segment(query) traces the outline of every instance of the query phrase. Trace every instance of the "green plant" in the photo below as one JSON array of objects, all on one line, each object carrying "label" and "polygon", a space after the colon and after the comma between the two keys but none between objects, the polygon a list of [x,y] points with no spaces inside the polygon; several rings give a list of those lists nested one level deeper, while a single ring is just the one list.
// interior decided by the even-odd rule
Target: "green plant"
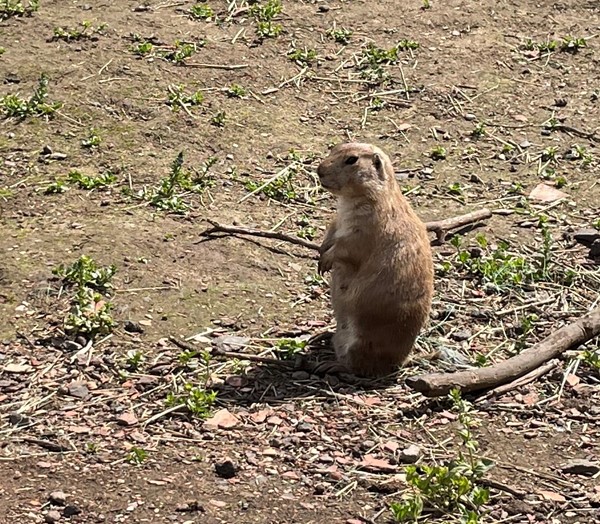
[{"label": "green plant", "polygon": [[281,339],[276,342],[276,352],[280,358],[284,360],[288,360],[294,358],[296,354],[302,351],[307,345],[307,341],[303,340],[293,339]]},{"label": "green plant", "polygon": [[0,0],[0,22],[8,19],[12,17],[23,16],[30,16],[35,12],[39,10],[39,0],[29,0],[26,6],[21,0]]},{"label": "green plant", "polygon": [[334,24],[334,27],[328,29],[326,33],[328,37],[332,38],[334,40],[338,43],[345,45],[349,44],[350,38],[353,34],[352,30],[342,27],[337,28]]},{"label": "green plant", "polygon": [[101,138],[99,135],[97,130],[91,129],[89,134],[87,138],[81,141],[82,147],[86,148],[90,148],[90,149],[99,147],[101,142]]},{"label": "green plant", "polygon": [[570,160],[577,160],[582,167],[586,167],[594,162],[594,158],[592,154],[588,151],[586,147],[576,144],[571,147],[571,148],[565,157]]},{"label": "green plant", "polygon": [[200,89],[193,93],[186,93],[184,85],[169,85],[167,89],[168,91],[168,97],[167,104],[171,109],[172,111],[176,112],[182,109],[189,113],[189,108],[191,107],[200,105],[204,99],[204,95]]},{"label": "green plant", "polygon": [[133,446],[127,455],[127,461],[133,464],[140,464],[144,462],[148,457],[148,453],[144,449],[134,446]]},{"label": "green plant", "polygon": [[144,56],[148,55],[152,53],[154,49],[154,45],[150,42],[146,41],[142,41],[135,44],[131,49],[133,53],[139,56]]},{"label": "green plant", "polygon": [[279,36],[283,29],[282,25],[274,23],[273,20],[276,16],[282,12],[282,5],[280,0],[268,0],[264,3],[256,2],[250,7],[250,14],[254,17],[257,24],[256,29],[257,35],[261,38],[273,38]]},{"label": "green plant", "polygon": [[188,192],[192,192],[201,194],[207,189],[214,186],[214,179],[209,172],[210,168],[218,160],[212,157],[202,164],[199,170],[194,173],[188,171],[183,168],[183,152],[180,152],[172,164],[170,173],[168,177],[162,179],[160,185],[157,187],[143,189],[137,194],[143,199],[147,201],[152,205],[161,209],[177,213],[186,213],[190,206],[183,200],[183,196]]},{"label": "green plant", "polygon": [[447,156],[447,151],[443,146],[439,145],[433,148],[430,153],[430,158],[435,161],[442,160],[444,160]]},{"label": "green plant", "polygon": [[301,215],[303,216],[297,221],[297,225],[301,227],[297,234],[301,238],[308,240],[312,240],[316,237],[317,233],[316,227],[312,226],[310,223],[309,217],[305,215]]},{"label": "green plant", "polygon": [[91,38],[98,34],[102,34],[102,32],[107,26],[107,24],[101,24],[94,28],[91,21],[84,21],[80,24],[82,28],[69,28],[65,29],[61,27],[56,27],[54,30],[53,40],[63,40],[67,41]]},{"label": "green plant", "polygon": [[214,12],[212,8],[206,3],[198,3],[190,8],[189,12],[190,16],[194,19],[203,20],[208,20],[214,17]]},{"label": "green plant", "polygon": [[84,174],[77,170],[71,170],[68,175],[68,179],[70,183],[75,184],[81,189],[89,190],[101,188],[104,188],[112,184],[116,181],[116,176],[108,171],[100,175],[93,177]]},{"label": "green plant", "polygon": [[110,333],[114,324],[110,311],[113,305],[105,299],[102,294],[107,292],[112,286],[111,281],[116,271],[116,266],[99,267],[91,257],[82,255],[79,259],[69,266],[60,265],[51,272],[62,278],[64,286],[75,286],[76,290],[71,309],[64,322],[65,330],[70,333],[87,335],[91,337],[100,334]]},{"label": "green plant", "polygon": [[317,55],[316,51],[313,49],[309,49],[306,47],[303,49],[295,49],[292,51],[288,52],[288,58],[302,66],[308,66],[316,59]]},{"label": "green plant", "polygon": [[62,278],[65,285],[75,285],[81,287],[86,287],[94,289],[98,291],[106,291],[112,287],[111,281],[116,271],[116,265],[102,267],[97,264],[92,257],[85,255],[81,255],[80,258],[69,266],[61,264],[52,270],[53,274]]},{"label": "green plant", "polygon": [[48,96],[48,77],[44,73],[39,77],[38,85],[33,94],[28,100],[23,99],[17,94],[10,94],[0,98],[0,109],[4,117],[13,117],[24,118],[28,116],[44,116],[49,117],[62,107],[62,103],[58,102],[48,103],[46,100]]},{"label": "green plant", "polygon": [[593,350],[591,349],[586,349],[580,353],[579,358],[591,367],[599,371],[600,371],[600,349]]},{"label": "green plant", "polygon": [[162,52],[161,55],[165,60],[172,62],[178,65],[183,65],[187,59],[197,52],[198,48],[204,46],[204,41],[196,42],[183,42],[176,39],[173,49]]},{"label": "green plant", "polygon": [[230,97],[235,98],[243,98],[247,94],[245,89],[241,86],[233,83],[227,91],[227,95]]},{"label": "green plant", "polygon": [[212,126],[213,125],[219,127],[224,127],[226,119],[226,115],[225,111],[219,111],[213,115],[210,122]]},{"label": "green plant", "polygon": [[290,166],[287,170],[274,180],[265,185],[261,184],[252,180],[249,180],[244,183],[246,189],[252,192],[257,192],[261,193],[267,197],[282,202],[290,202],[296,199],[298,195],[294,186],[294,180],[296,173],[294,166]]},{"label": "green plant", "polygon": [[5,48],[0,46],[0,56],[4,54],[6,51],[6,49]]},{"label": "green plant", "polygon": [[125,364],[128,371],[134,372],[138,371],[141,365],[145,359],[144,355],[141,351],[137,350],[128,350],[126,357]]},{"label": "green plant", "polygon": [[424,10],[430,9],[431,7],[431,5],[430,0],[422,0],[422,5],[421,9]]},{"label": "green plant", "polygon": [[492,462],[478,456],[479,446],[473,435],[473,429],[478,425],[472,414],[471,404],[462,399],[458,389],[454,389],[449,393],[461,427],[458,432],[462,445],[457,457],[442,464],[407,466],[406,471],[406,481],[409,486],[409,492],[405,494],[402,501],[390,504],[390,509],[396,522],[410,522],[429,521],[424,513],[426,506],[428,511],[444,515],[444,523],[479,524],[484,514],[484,507],[489,499],[489,491],[480,484],[486,472],[493,466]]},{"label": "green plant", "polygon": [[185,406],[191,414],[201,419],[208,418],[211,413],[211,409],[215,402],[217,397],[217,391],[209,391],[204,388],[195,387],[188,383],[185,383],[182,393],[169,392],[167,396],[166,403],[168,407],[181,406]]},{"label": "green plant", "polygon": [[75,300],[69,313],[64,322],[65,331],[74,335],[86,335],[90,338],[99,335],[110,333],[114,326],[114,322],[110,312],[112,308],[112,304],[104,299],[102,295],[86,287],[79,287],[75,296]]},{"label": "green plant", "polygon": [[474,127],[473,132],[472,130],[471,135],[475,138],[479,138],[485,136],[486,133],[485,124],[484,122],[478,122]]},{"label": "green plant", "polygon": [[5,200],[13,196],[14,196],[14,194],[12,190],[10,188],[6,187],[0,187],[0,199],[4,199]]},{"label": "green plant", "polygon": [[560,46],[561,51],[572,53],[577,53],[581,48],[587,47],[587,42],[585,38],[577,37],[573,37],[568,35],[564,37],[563,36]]},{"label": "green plant", "polygon": [[67,185],[65,181],[61,179],[56,179],[55,181],[46,186],[44,190],[44,194],[58,194],[66,192],[68,189]]},{"label": "green plant", "polygon": [[452,195],[456,195],[461,196],[464,192],[464,188],[460,182],[456,182],[448,186],[448,193]]}]

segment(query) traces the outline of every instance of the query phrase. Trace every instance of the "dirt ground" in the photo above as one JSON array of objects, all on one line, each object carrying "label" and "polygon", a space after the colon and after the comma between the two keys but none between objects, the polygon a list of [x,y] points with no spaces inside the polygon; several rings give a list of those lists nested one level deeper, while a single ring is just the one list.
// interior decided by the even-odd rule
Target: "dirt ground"
[{"label": "dirt ground", "polygon": [[[428,399],[406,387],[404,377],[443,365],[418,359],[390,383],[356,382],[237,359],[187,357],[169,337],[196,339],[198,351],[221,344],[232,351],[270,356],[289,338],[319,334],[333,327],[326,281],[317,277],[315,251],[285,242],[228,235],[202,237],[208,220],[320,239],[336,203],[319,188],[314,169],[332,144],[349,139],[376,143],[391,155],[409,201],[424,220],[444,219],[488,207],[494,215],[472,231],[461,231],[462,245],[477,249],[476,235],[486,235],[484,254],[503,239],[509,251],[537,264],[546,230],[551,237],[552,277],[491,291],[460,263],[457,247],[447,242],[435,248],[436,292],[431,322],[418,341],[419,349],[445,349],[488,364],[510,356],[597,305],[600,277],[597,258],[570,237],[577,229],[600,227],[600,196],[597,125],[600,117],[599,48],[600,8],[597,2],[555,1],[283,1],[279,37],[259,39],[253,11],[242,0],[209,0],[214,16],[205,21],[189,16],[193,1],[72,2],[41,0],[38,11],[0,20],[0,112],[0,457],[0,522],[161,523],[392,523],[389,506],[406,492],[404,449],[418,445],[420,464],[448,460],[459,452],[458,421],[448,399]],[[492,496],[481,522],[600,523],[599,473],[574,474],[564,467],[574,458],[599,463],[600,382],[597,368],[577,358],[581,350],[598,351],[598,341],[564,354],[553,371],[536,381],[491,399],[473,398],[480,453],[496,463],[487,476]],[[63,319],[69,308],[69,294],[51,269],[72,263],[84,254],[104,266],[115,265],[111,335],[64,343]],[[158,209],[147,196],[168,176],[180,151],[185,169],[204,174],[202,191],[180,190],[187,213]],[[168,394],[181,394],[185,383],[214,389],[220,422],[169,408]],[[43,72],[48,78],[47,102],[63,104],[51,116],[6,114],[7,94],[30,98]],[[364,62],[369,43],[386,50],[405,41],[395,63],[369,65]],[[116,178],[108,187],[86,190],[67,180],[73,169],[93,178],[111,172]],[[181,84],[186,94],[204,93],[200,104],[168,102]],[[557,200],[538,200],[530,192],[540,184],[565,193]],[[53,38],[56,29],[80,28],[83,21],[93,22],[83,36]],[[176,40],[196,46],[196,52],[176,64]],[[279,194],[259,190],[273,177],[277,183],[292,173]],[[431,517],[426,522],[454,522],[450,517]],[[63,491],[67,500],[49,500],[55,491]],[[345,44],[340,27],[353,31]]]}]

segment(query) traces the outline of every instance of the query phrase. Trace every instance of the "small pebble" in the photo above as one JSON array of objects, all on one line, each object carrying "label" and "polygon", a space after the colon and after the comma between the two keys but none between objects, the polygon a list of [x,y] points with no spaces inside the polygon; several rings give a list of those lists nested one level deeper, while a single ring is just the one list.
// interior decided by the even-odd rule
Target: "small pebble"
[{"label": "small pebble", "polygon": [[421,450],[417,445],[412,445],[407,448],[401,451],[400,456],[400,462],[407,463],[411,464],[416,463],[421,456]]},{"label": "small pebble", "polygon": [[64,492],[60,491],[55,491],[49,494],[49,500],[52,504],[56,505],[63,506],[66,504],[66,496]]},{"label": "small pebble", "polygon": [[44,518],[46,523],[52,524],[60,521],[61,517],[61,515],[58,511],[54,510],[50,510],[45,516]]},{"label": "small pebble", "polygon": [[215,467],[215,471],[218,476],[222,478],[229,479],[235,477],[237,472],[235,466],[231,460],[227,460],[220,463],[216,463],[214,467]]}]

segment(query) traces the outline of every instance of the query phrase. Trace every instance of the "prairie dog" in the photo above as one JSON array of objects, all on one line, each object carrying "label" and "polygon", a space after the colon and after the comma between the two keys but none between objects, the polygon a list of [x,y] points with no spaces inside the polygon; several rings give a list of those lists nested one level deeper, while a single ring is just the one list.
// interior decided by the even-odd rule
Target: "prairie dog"
[{"label": "prairie dog", "polygon": [[416,338],[428,318],[432,302],[434,270],[430,243],[425,226],[412,209],[398,185],[390,158],[380,149],[367,143],[345,143],[335,146],[317,168],[322,187],[338,197],[337,214],[327,230],[320,249],[319,273],[332,270],[330,294],[337,326],[333,341],[338,362],[342,368],[360,376],[382,376],[393,372],[406,360],[412,349]]}]

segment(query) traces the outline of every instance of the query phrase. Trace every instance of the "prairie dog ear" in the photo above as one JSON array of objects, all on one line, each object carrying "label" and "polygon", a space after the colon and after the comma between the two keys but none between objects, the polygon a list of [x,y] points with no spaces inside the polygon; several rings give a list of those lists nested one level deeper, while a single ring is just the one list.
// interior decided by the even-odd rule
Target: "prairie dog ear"
[{"label": "prairie dog ear", "polygon": [[383,160],[379,154],[374,152],[373,157],[373,164],[377,172],[380,179],[384,180],[385,178],[385,169]]}]

